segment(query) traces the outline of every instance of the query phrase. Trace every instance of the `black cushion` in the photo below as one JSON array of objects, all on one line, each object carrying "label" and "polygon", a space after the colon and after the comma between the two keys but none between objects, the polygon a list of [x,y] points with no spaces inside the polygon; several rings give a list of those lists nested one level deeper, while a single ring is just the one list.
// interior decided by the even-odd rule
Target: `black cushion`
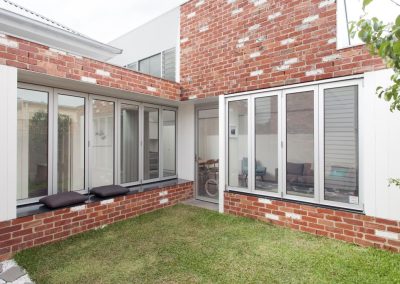
[{"label": "black cushion", "polygon": [[76,192],[64,192],[66,193],[61,193],[54,195],[48,196],[40,199],[39,202],[43,204],[52,209],[55,209],[69,206],[85,202],[87,199],[87,197],[83,195]]},{"label": "black cushion", "polygon": [[97,187],[90,190],[90,193],[96,195],[97,197],[104,198],[116,196],[125,194],[129,192],[129,189],[123,187],[118,185],[111,185],[107,186]]}]

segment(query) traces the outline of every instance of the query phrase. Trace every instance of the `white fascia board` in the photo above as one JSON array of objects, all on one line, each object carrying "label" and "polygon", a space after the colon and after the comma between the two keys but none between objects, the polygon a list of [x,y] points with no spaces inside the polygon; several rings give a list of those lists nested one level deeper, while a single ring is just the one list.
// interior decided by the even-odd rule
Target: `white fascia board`
[{"label": "white fascia board", "polygon": [[102,61],[106,61],[118,54],[122,54],[122,50],[86,37],[69,32],[14,13],[0,8],[0,32],[23,39],[44,45],[49,47],[53,47],[62,50],[75,54]]}]

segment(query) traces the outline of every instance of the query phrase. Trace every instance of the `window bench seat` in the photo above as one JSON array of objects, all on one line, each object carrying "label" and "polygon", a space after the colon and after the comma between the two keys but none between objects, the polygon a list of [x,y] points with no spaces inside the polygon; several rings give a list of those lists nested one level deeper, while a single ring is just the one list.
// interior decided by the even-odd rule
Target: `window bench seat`
[{"label": "window bench seat", "polygon": [[[177,186],[188,183],[189,181],[181,179],[175,179],[153,183],[136,186],[132,187],[129,187],[129,192],[125,195],[133,195],[137,194],[142,193],[173,186]],[[60,209],[51,209],[42,204],[38,203],[34,203],[34,204],[18,206],[17,209],[17,218],[29,216],[44,213],[49,212]],[[92,195],[86,194],[89,198],[86,202],[81,204],[90,204],[103,201],[105,199],[110,199],[113,197],[105,198],[100,198]],[[63,208],[70,208],[78,205],[72,205]]]}]

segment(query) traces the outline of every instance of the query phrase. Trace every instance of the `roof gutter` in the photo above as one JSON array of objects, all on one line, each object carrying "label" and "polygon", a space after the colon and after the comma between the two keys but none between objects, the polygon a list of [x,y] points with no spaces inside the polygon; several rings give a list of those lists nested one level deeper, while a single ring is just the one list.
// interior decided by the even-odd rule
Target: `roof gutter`
[{"label": "roof gutter", "polygon": [[13,36],[31,41],[78,55],[102,61],[107,61],[116,55],[121,54],[123,50],[77,34],[72,33],[17,14],[0,8],[0,31]]}]

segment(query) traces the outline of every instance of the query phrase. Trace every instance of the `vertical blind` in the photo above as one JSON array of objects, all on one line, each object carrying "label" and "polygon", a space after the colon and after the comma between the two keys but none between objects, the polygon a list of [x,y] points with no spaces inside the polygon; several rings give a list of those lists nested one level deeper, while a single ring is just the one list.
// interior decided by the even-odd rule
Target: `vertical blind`
[{"label": "vertical blind", "polygon": [[350,203],[358,203],[358,185],[357,181],[358,167],[358,119],[357,98],[358,86],[350,86],[330,89],[326,89],[324,95],[325,104],[324,108],[325,140],[325,199],[334,201]]}]

